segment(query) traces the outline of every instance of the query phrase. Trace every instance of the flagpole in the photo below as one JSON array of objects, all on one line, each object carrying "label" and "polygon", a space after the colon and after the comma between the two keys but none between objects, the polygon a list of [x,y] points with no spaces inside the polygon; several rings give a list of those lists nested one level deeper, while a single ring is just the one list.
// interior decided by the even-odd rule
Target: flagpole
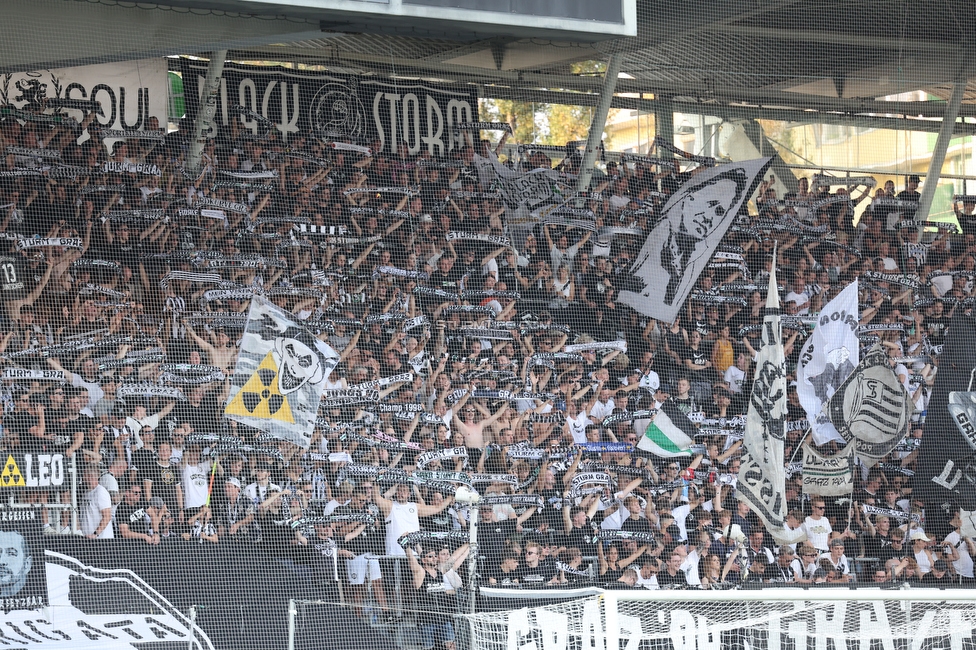
[{"label": "flagpole", "polygon": [[806,439],[811,433],[812,429],[807,428],[803,436],[797,444],[796,448],[794,450],[788,465],[795,461],[794,460],[796,455]]}]

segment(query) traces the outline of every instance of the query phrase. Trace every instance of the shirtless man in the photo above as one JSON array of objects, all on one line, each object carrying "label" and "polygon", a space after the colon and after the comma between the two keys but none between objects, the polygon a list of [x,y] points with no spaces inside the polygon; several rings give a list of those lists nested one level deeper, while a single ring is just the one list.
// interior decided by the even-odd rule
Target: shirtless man
[{"label": "shirtless man", "polygon": [[[509,409],[509,403],[505,404],[493,414],[489,415],[488,411],[473,403],[467,404],[466,395],[459,403],[453,414],[453,419],[456,429],[462,433],[467,448],[480,450],[485,448],[485,429],[499,419]],[[476,423],[475,418],[479,409],[486,418]]]},{"label": "shirtless man", "polygon": [[216,328],[213,333],[215,344],[212,344],[196,334],[188,322],[184,321],[186,330],[194,341],[208,353],[212,365],[221,369],[225,374],[229,374],[235,365],[239,350],[236,345],[232,343],[224,328],[220,327]]}]

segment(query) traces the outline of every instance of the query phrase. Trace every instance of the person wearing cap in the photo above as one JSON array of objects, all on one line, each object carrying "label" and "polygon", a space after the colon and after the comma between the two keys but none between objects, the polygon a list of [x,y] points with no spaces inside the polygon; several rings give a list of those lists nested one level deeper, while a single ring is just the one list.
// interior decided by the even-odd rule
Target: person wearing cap
[{"label": "person wearing cap", "polygon": [[829,542],[829,552],[821,555],[820,561],[827,560],[837,573],[838,581],[843,582],[853,582],[855,578],[850,562],[845,553],[844,541],[840,538],[836,537]]},{"label": "person wearing cap", "polygon": [[255,505],[256,511],[254,523],[259,537],[267,526],[273,525],[274,513],[270,512],[278,499],[274,498],[282,491],[280,486],[271,482],[272,465],[265,461],[259,461],[255,468],[256,480],[245,487],[244,492],[244,497]]},{"label": "person wearing cap", "polygon": [[920,575],[923,576],[931,570],[936,558],[929,547],[933,540],[921,529],[915,529],[910,533],[909,538],[912,544],[911,550],[918,568]]},{"label": "person wearing cap", "polygon": [[[151,503],[143,500],[142,485],[135,481],[130,482],[126,481],[121,503],[117,507],[115,518],[121,538],[126,539],[140,540],[150,545],[156,545],[160,543],[160,537],[158,533],[162,508],[164,507],[161,497],[154,497]],[[154,522],[149,510],[153,510],[157,519]]]},{"label": "person wearing cap", "polygon": [[230,536],[240,539],[250,539],[250,524],[254,521],[256,514],[256,509],[253,502],[245,496],[240,478],[232,476],[225,478],[223,485],[224,498],[217,515],[217,531],[218,537]]},{"label": "person wearing cap", "polygon": [[930,571],[922,576],[921,581],[925,586],[947,585],[955,583],[948,564],[945,560],[939,559],[934,562]]}]

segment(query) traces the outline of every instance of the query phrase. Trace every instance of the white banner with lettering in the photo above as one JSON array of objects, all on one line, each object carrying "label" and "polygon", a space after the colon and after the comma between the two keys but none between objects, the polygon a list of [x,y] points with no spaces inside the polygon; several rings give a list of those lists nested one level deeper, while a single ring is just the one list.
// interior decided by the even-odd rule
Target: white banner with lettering
[{"label": "white banner with lettering", "polygon": [[86,102],[94,100],[98,104],[94,121],[102,128],[141,131],[150,129],[149,118],[154,116],[164,128],[167,121],[168,75],[166,58],[154,58],[141,60],[5,74],[0,77],[0,105],[9,105],[19,109],[30,110],[46,100],[47,114],[52,114],[51,104],[60,104],[63,114],[80,122],[86,113],[82,108]]}]

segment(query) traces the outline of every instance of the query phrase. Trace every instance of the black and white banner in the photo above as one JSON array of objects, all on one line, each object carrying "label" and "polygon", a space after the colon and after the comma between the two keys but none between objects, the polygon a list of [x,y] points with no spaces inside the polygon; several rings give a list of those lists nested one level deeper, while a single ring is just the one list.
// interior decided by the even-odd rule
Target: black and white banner
[{"label": "black and white banner", "polygon": [[[286,143],[299,133],[310,134],[321,140],[350,139],[363,142],[380,141],[379,149],[371,153],[390,155],[404,142],[411,157],[425,151],[440,158],[466,145],[458,130],[459,124],[472,122],[478,118],[478,102],[474,87],[439,86],[431,83],[403,82],[395,83],[373,78],[344,76],[320,72],[303,72],[277,67],[253,67],[229,64],[224,66],[214,122],[225,127],[235,116],[231,109],[236,103],[270,120]],[[198,112],[207,66],[206,62],[181,60],[187,112],[192,117]],[[242,125],[256,135],[264,130],[261,124],[243,114]]]},{"label": "black and white banner", "polygon": [[93,126],[88,129],[91,134],[95,127],[129,130],[146,130],[150,117],[155,117],[164,126],[166,122],[169,85],[166,58],[155,58],[104,64],[6,74],[0,80],[0,104],[37,111],[46,100],[47,114],[53,113],[54,106],[60,104],[65,115],[81,123],[87,112],[79,107],[86,107],[92,100],[97,103]]},{"label": "black and white banner", "polygon": [[58,238],[36,238],[18,239],[16,245],[19,250],[23,250],[41,247],[57,247],[77,249],[82,249],[82,240],[79,238]]},{"label": "black and white banner", "polygon": [[882,347],[876,344],[862,359],[852,374],[836,391],[829,401],[829,415],[834,426],[846,442],[855,441],[857,457],[867,467],[872,467],[888,454],[906,435],[914,407],[906,391],[888,361],[888,355]]},{"label": "black and white banner", "polygon": [[454,447],[444,449],[427,451],[417,457],[416,462],[417,468],[422,469],[426,468],[431,463],[437,461],[455,461],[462,458],[466,463],[468,456],[466,447]]},{"label": "black and white banner", "polygon": [[787,506],[785,495],[784,444],[786,436],[785,421],[788,414],[786,367],[780,320],[779,301],[775,278],[776,270],[774,265],[770,277],[763,324],[762,345],[758,353],[754,384],[747,411],[736,497],[747,503],[758,516],[777,543],[791,543],[784,533]]},{"label": "black and white banner", "polygon": [[711,168],[696,175],[673,194],[663,209],[661,221],[654,227],[629,270],[633,285],[619,293],[618,301],[649,317],[669,323],[673,322],[685,300],[742,207],[749,199],[770,163],[770,157]]},{"label": "black and white banner", "polygon": [[848,444],[840,452],[833,456],[824,456],[819,453],[810,445],[803,445],[802,493],[811,494],[823,496],[838,496],[852,493],[854,486],[855,448],[854,444]]},{"label": "black and white banner", "polygon": [[833,440],[844,442],[832,423],[825,406],[845,379],[853,372],[859,360],[859,350],[857,331],[859,322],[858,301],[858,281],[854,280],[823,308],[813,333],[802,349],[797,370],[797,395],[811,425],[813,439],[819,446]]},{"label": "black and white banner", "polygon": [[338,361],[338,355],[331,347],[319,340],[301,325],[297,318],[259,295],[251,300],[247,324],[230,387],[229,398],[224,413],[226,417],[307,449],[309,445],[326,380]]},{"label": "black and white banner", "polygon": [[64,372],[62,371],[39,369],[29,369],[9,367],[4,370],[1,380],[15,380],[31,382],[38,381],[52,381],[65,382]]}]

